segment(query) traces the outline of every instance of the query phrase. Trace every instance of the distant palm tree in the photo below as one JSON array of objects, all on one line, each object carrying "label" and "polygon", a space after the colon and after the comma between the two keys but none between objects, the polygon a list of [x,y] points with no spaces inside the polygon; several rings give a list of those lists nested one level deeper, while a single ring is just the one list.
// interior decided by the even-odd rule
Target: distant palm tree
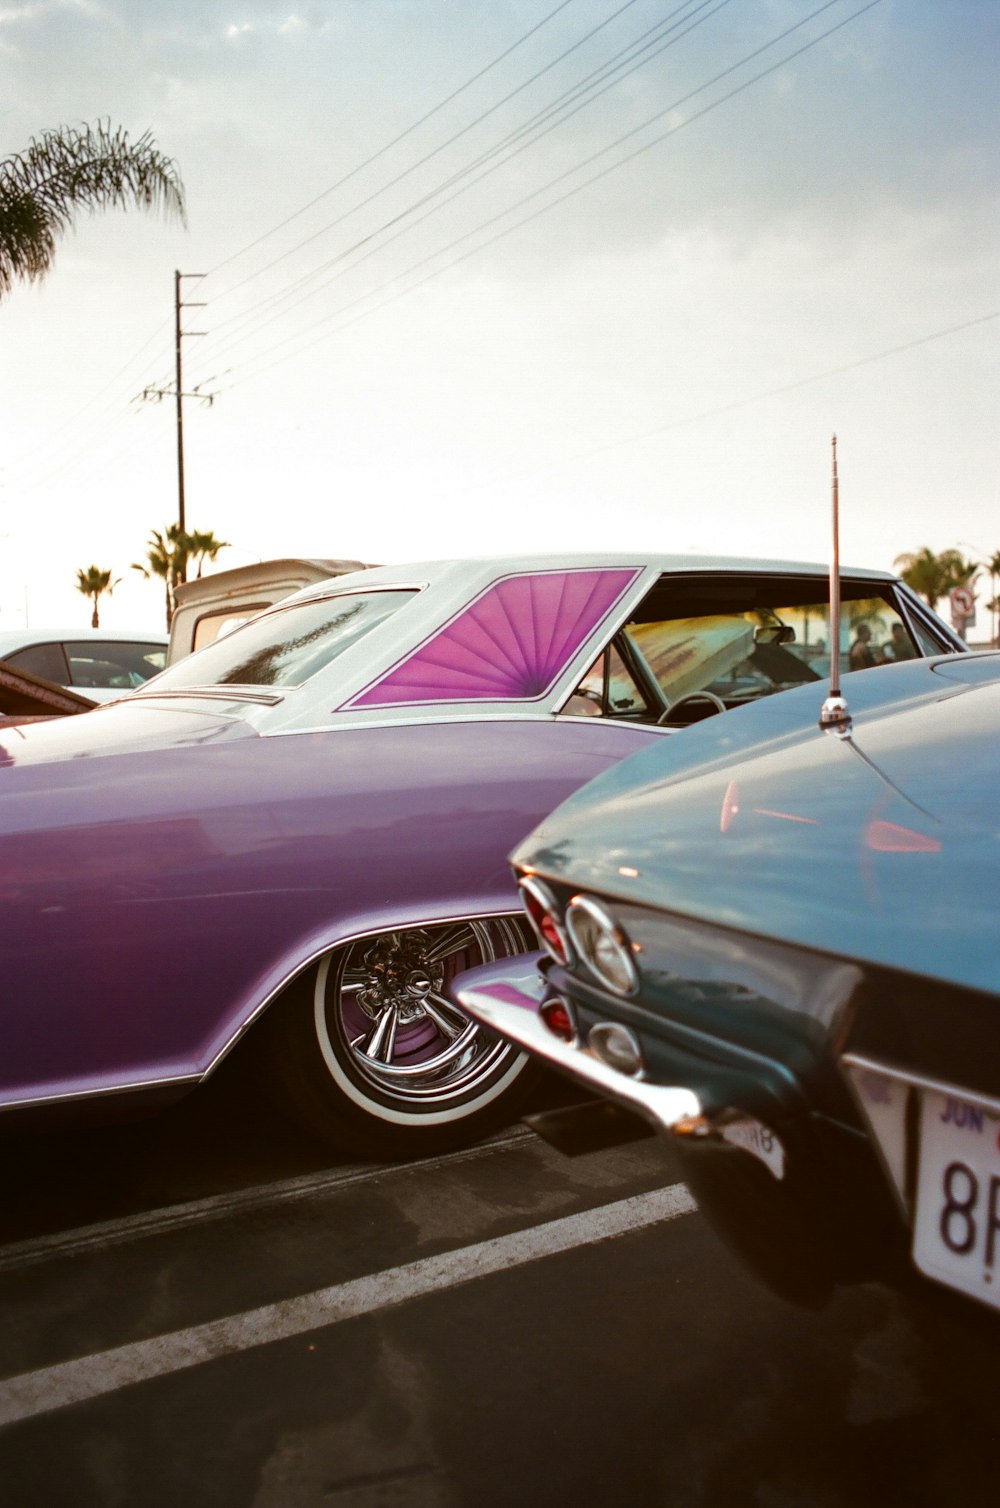
[{"label": "distant palm tree", "polygon": [[206,532],[192,531],[187,536],[188,547],[191,558],[197,562],[197,578],[201,578],[204,561],[208,560],[214,563],[221,550],[230,547],[229,542],[219,541],[211,531]]},{"label": "distant palm tree", "polygon": [[159,207],[184,219],[184,191],[175,163],[158,150],[149,131],[132,143],[123,128],[112,129],[109,120],[90,125],[62,126],[31,139],[26,151],[0,161],[0,299],[8,295],[17,279],[38,280],[49,271],[54,260],[57,236],[69,228],[76,212],[134,205],[147,210]]},{"label": "distant palm tree", "polygon": [[146,563],[132,563],[132,569],[139,571],[147,580],[154,576],[164,581],[166,602],[166,625],[169,632],[173,617],[175,604],[174,596],[176,586],[185,580],[187,564],[190,553],[189,536],[183,533],[177,524],[171,524],[163,532],[156,530],[152,531],[147,546]]},{"label": "distant palm tree", "polygon": [[933,610],[940,599],[948,595],[954,587],[960,585],[971,586],[980,570],[979,562],[964,559],[958,550],[952,549],[936,554],[925,546],[919,551],[899,555],[894,562],[904,582],[925,599]]},{"label": "distant palm tree", "polygon": [[90,626],[95,629],[99,628],[99,599],[105,593],[111,595],[114,587],[120,583],[120,577],[113,582],[111,570],[103,570],[94,565],[84,569],[79,569],[76,574],[76,583],[78,591],[94,603]]},{"label": "distant palm tree", "polygon": [[996,590],[997,580],[1000,575],[1000,551],[996,551],[984,564],[990,576],[992,600],[986,605],[992,616],[991,631],[991,639],[995,644],[997,640],[997,615],[1000,610],[1000,600],[997,596]]}]

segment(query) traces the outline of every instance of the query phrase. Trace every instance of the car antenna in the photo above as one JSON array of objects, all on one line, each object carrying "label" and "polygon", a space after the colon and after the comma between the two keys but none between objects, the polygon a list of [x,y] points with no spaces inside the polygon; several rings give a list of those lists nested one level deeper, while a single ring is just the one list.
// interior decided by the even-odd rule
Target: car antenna
[{"label": "car antenna", "polygon": [[837,455],[837,441],[835,433],[832,438],[832,554],[829,581],[831,654],[830,659],[830,691],[821,709],[819,725],[822,729],[835,733],[839,738],[850,738],[852,730],[852,723],[847,703],[840,690],[840,573],[839,550],[839,493]]}]

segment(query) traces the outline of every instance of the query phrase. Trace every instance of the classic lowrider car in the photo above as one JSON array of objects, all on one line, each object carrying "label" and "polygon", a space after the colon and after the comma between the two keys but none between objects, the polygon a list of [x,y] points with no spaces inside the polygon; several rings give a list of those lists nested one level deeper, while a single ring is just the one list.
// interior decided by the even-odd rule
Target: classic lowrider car
[{"label": "classic lowrider car", "polygon": [[983,654],[859,671],[847,683],[850,718],[820,729],[821,699],[811,687],[744,710],[632,757],[574,795],[519,846],[513,857],[525,905],[546,953],[477,969],[455,982],[457,997],[475,1020],[644,1117],[673,1143],[698,1204],[724,1237],[780,1294],[818,1303],[839,1283],[862,1279],[911,1280],[914,1268],[931,1279],[1000,1309],[1000,1090],[998,936],[1000,917],[1000,654]]},{"label": "classic lowrider car", "polygon": [[[162,1102],[201,1083],[247,1031],[273,1091],[319,1132],[372,1151],[420,1151],[477,1135],[508,1113],[523,1084],[524,1056],[470,1021],[447,999],[446,983],[459,969],[522,951],[526,942],[505,854],[546,812],[591,777],[699,715],[819,677],[827,643],[827,580],[820,566],[632,556],[425,563],[360,571],[306,588],[163,672],[127,699],[81,718],[0,730],[0,1104],[5,1111],[125,1097]],[[890,575],[860,571],[845,575],[843,600],[882,644],[901,636],[913,655],[962,648],[953,635]]]}]

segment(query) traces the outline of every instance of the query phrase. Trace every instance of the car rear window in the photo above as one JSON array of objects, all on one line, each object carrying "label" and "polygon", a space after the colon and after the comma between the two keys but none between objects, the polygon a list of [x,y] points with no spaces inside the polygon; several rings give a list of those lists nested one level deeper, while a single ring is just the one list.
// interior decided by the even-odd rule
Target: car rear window
[{"label": "car rear window", "polygon": [[224,685],[263,686],[296,686],[304,683],[395,612],[416,593],[409,589],[340,594],[293,604],[246,623],[168,669],[150,686],[155,692]]}]

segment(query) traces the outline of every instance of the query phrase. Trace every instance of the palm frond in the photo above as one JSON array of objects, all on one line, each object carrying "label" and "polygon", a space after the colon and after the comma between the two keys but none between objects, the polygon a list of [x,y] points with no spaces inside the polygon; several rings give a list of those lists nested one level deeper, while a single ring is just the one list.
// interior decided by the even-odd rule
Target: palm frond
[{"label": "palm frond", "polygon": [[176,215],[185,222],[184,190],[176,164],[158,149],[149,131],[133,142],[124,129],[100,120],[93,125],[63,126],[32,139],[25,151],[0,161],[0,299],[9,291],[16,279],[38,280],[51,268],[58,234],[69,228],[76,211],[134,207]]}]

